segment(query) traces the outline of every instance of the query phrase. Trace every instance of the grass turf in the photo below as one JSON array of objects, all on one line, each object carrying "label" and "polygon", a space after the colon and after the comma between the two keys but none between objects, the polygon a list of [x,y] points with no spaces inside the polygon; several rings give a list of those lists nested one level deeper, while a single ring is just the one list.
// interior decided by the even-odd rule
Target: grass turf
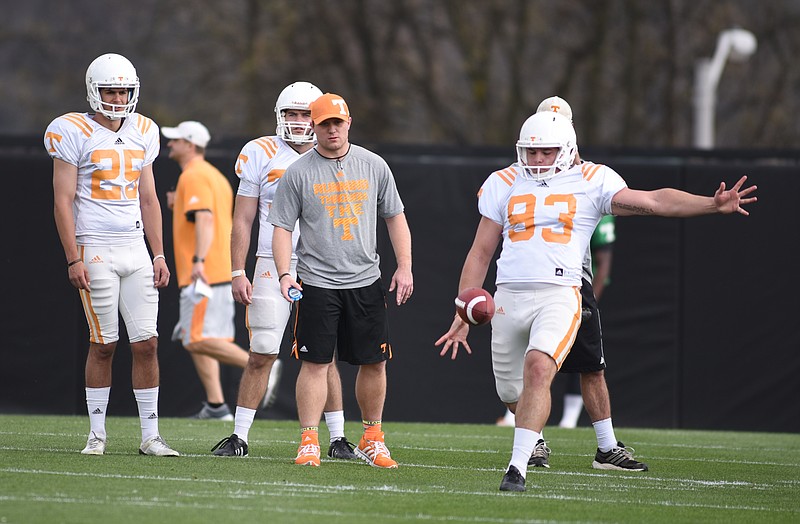
[{"label": "grass turf", "polygon": [[[173,524],[208,522],[302,522],[349,523],[372,520],[393,523],[417,521],[491,523],[546,522],[799,522],[800,514],[800,435],[616,428],[617,437],[637,450],[635,456],[650,465],[650,471],[638,473],[599,471],[591,468],[596,442],[592,428],[564,429],[546,427],[545,436],[552,451],[550,469],[530,468],[525,493],[502,493],[497,489],[510,456],[513,429],[484,425],[385,423],[386,443],[401,466],[396,470],[379,470],[361,462],[324,459],[320,468],[294,466],[298,432],[296,422],[257,420],[250,432],[250,457],[212,457],[210,447],[233,430],[231,422],[161,418],[159,427],[166,441],[184,455],[175,459],[137,455],[140,433],[137,418],[110,417],[107,424],[109,438],[106,456],[81,456],[88,429],[87,417],[0,415],[4,445],[0,446],[0,523],[80,523],[99,520],[117,523],[166,522]],[[346,430],[350,440],[358,441],[361,425],[348,422]],[[322,428],[321,441],[328,436]]]}]

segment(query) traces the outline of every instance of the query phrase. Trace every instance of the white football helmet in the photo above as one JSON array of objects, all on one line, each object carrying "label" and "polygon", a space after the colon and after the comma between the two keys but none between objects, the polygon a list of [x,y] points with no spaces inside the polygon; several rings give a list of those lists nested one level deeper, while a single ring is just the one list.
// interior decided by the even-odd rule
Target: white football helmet
[{"label": "white football helmet", "polygon": [[[277,123],[276,134],[284,140],[297,144],[313,142],[314,138],[311,122],[287,122],[284,117],[285,111],[289,109],[310,110],[309,105],[323,94],[320,89],[308,82],[295,82],[283,89],[276,102],[275,111]],[[293,133],[293,127],[295,131],[300,130],[300,133]]]},{"label": "white football helmet", "polygon": [[[536,181],[547,180],[572,167],[577,151],[577,145],[576,134],[572,125],[568,118],[556,112],[547,111],[545,112],[538,112],[528,118],[521,127],[519,139],[516,144],[518,162],[522,169],[522,176],[527,179]],[[529,148],[555,148],[559,149],[553,164],[545,166],[528,166],[526,153]]]},{"label": "white football helmet", "polygon": [[[117,54],[109,53],[96,58],[88,67],[86,77],[87,99],[92,109],[112,120],[117,120],[125,117],[134,112],[138,100],[140,84],[133,64],[126,58]],[[102,102],[100,88],[127,88],[129,94],[127,104],[110,104]]]}]

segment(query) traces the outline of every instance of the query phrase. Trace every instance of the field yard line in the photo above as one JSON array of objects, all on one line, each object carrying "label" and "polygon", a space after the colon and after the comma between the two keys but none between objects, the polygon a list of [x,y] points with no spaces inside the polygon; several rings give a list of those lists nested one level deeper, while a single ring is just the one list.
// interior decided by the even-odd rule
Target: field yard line
[{"label": "field yard line", "polygon": [[[698,458],[684,458],[670,457],[666,458],[653,455],[640,455],[639,458],[645,458],[649,461],[662,461],[666,463],[676,461],[680,461],[719,464],[742,464],[762,466],[800,467],[800,463],[791,462],[748,461],[739,459],[733,460],[722,460]],[[444,466],[432,464],[414,464],[400,461],[402,467],[412,467],[453,470],[496,471],[505,471],[505,466],[494,468],[483,468]],[[0,446],[0,451],[7,451],[30,452],[34,451],[60,453],[76,453],[78,449],[52,448],[25,448],[17,446]],[[470,450],[458,450],[450,448],[432,448],[397,446],[393,446],[392,449],[406,449],[416,451],[445,452],[462,453]],[[246,460],[285,461],[292,457],[265,457],[250,453]],[[558,455],[566,457],[583,457],[590,461],[593,456],[588,454],[559,453]],[[182,457],[209,458],[212,455],[182,453]],[[504,454],[495,450],[471,450],[475,453]],[[128,453],[112,451],[105,454],[112,456],[116,454],[123,455]],[[183,439],[170,439],[171,442],[179,442]],[[295,441],[283,441],[287,444],[295,444]],[[272,445],[278,441],[271,441]],[[323,458],[323,462],[329,461]]]},{"label": "field yard line", "polygon": [[[437,516],[418,513],[410,514],[394,514],[385,512],[375,513],[362,513],[321,510],[311,508],[295,509],[297,510],[271,506],[269,512],[307,516],[338,517],[357,519],[369,519],[382,520],[401,519],[406,522],[409,518],[425,521],[490,523],[507,524],[544,524],[565,521],[561,520],[556,521],[550,520],[513,519],[489,517]],[[168,501],[121,500],[115,498],[115,504],[139,507],[217,510],[225,510],[254,511],[252,507],[245,507],[234,505],[189,504],[180,502]],[[31,496],[27,497],[16,497],[0,496],[0,501],[21,502],[70,503],[88,505],[93,505],[99,502],[104,503],[106,499],[101,500],[52,497]]]},{"label": "field yard line", "polygon": [[[478,496],[521,496],[518,494],[476,491],[461,491],[435,487],[408,489],[400,489],[390,485],[365,487],[361,486],[337,486],[313,484],[223,479],[202,479],[187,477],[173,477],[155,476],[53,471],[13,468],[1,468],[0,472],[23,474],[102,478],[126,480],[141,480],[221,484],[227,485],[238,484],[250,487],[259,486],[278,488],[274,494],[286,495],[278,492],[285,491],[296,494],[298,489],[303,489],[315,494],[337,492],[372,491],[386,493],[413,494],[440,494]],[[735,510],[740,511],[763,511],[796,514],[800,511],[792,509],[786,510],[765,507],[751,506],[684,503],[672,501],[659,501],[647,502],[642,500],[634,502],[639,505]],[[537,493],[534,486],[529,486],[535,489],[528,490],[526,496],[551,500],[577,501],[601,504],[626,504],[631,502],[624,500],[615,500],[606,493],[601,497],[593,497]],[[661,479],[666,482],[678,480],[682,482],[695,483],[690,479]],[[646,477],[637,477],[641,480],[649,479]],[[9,498],[0,496],[0,501]],[[625,477],[625,479],[631,479],[636,477]]]}]

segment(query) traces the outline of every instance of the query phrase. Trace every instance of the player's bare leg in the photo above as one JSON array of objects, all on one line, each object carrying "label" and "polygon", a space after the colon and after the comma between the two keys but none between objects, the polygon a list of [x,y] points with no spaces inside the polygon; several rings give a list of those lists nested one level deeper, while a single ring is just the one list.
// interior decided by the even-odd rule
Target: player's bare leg
[{"label": "player's bare leg", "polygon": [[[523,381],[523,389],[515,409],[516,422],[511,460],[501,483],[500,491],[525,491],[525,480],[527,473],[527,468],[535,449],[540,447],[546,451],[546,446],[542,437],[542,431],[550,414],[551,402],[550,386],[557,371],[555,362],[548,354],[533,350],[527,353],[524,360]],[[540,465],[549,467],[546,462]]]},{"label": "player's bare leg", "polygon": [[611,417],[610,399],[604,375],[604,371],[600,370],[595,372],[588,372],[580,374],[581,384],[581,390],[586,410],[589,415],[590,419],[593,423]]},{"label": "player's bare leg", "polygon": [[228,340],[211,338],[192,343],[186,346],[185,349],[194,355],[198,354],[210,357],[225,365],[229,365],[244,369],[248,362],[248,358],[249,352],[236,344]]},{"label": "player's bare leg", "polygon": [[273,365],[277,358],[277,355],[267,355],[250,352],[249,357],[249,362],[245,368],[241,378],[238,396],[237,405],[250,409],[258,410],[267,388],[268,379]]},{"label": "player's bare leg", "polygon": [[108,344],[104,344],[90,343],[89,349],[85,366],[85,378],[86,386],[91,388],[110,387],[112,382],[112,368],[113,358],[116,346],[116,342]]},{"label": "player's bare leg", "polygon": [[353,452],[354,445],[347,440],[344,429],[345,421],[343,405],[342,390],[341,380],[337,365],[334,363],[328,368],[327,379],[328,385],[327,398],[324,410],[324,415],[327,428],[328,427],[330,443],[327,454],[331,458],[350,460],[359,458]]},{"label": "player's bare leg", "polygon": [[208,356],[196,353],[190,353],[195,366],[196,371],[206,393],[206,399],[209,404],[215,404],[219,405],[225,403],[220,377],[220,367],[218,361]]}]

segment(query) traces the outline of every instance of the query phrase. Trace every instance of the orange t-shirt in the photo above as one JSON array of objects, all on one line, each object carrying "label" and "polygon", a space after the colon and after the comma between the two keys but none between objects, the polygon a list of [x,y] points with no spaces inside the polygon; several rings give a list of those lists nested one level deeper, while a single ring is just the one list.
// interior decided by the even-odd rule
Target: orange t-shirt
[{"label": "orange t-shirt", "polygon": [[191,284],[192,259],[195,254],[196,236],[193,212],[204,210],[210,211],[214,219],[214,234],[212,244],[204,260],[205,274],[209,284],[217,284],[231,281],[231,253],[230,249],[232,225],[233,193],[230,183],[213,165],[200,157],[189,162],[179,177],[176,189],[173,211],[173,234],[176,271],[180,288]]}]

